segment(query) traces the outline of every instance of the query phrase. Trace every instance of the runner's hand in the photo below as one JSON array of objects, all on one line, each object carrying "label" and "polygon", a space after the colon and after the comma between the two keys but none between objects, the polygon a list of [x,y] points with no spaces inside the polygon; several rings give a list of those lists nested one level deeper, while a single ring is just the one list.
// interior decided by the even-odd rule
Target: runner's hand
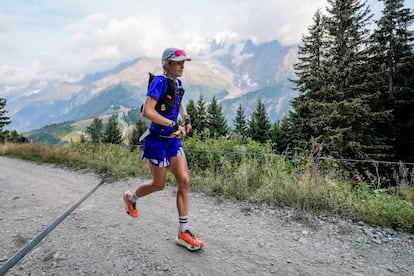
[{"label": "runner's hand", "polygon": [[186,131],[186,133],[188,133],[192,130],[192,126],[190,122],[189,124],[185,124],[184,127]]}]

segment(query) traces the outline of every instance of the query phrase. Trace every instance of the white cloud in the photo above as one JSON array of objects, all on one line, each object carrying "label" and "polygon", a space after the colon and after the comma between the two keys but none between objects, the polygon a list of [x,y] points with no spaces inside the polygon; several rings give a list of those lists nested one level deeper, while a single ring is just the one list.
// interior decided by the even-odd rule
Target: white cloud
[{"label": "white cloud", "polygon": [[300,42],[301,36],[307,30],[307,26],[311,24],[313,15],[318,8],[323,8],[326,4],[326,0],[297,0],[283,1],[277,0],[259,1],[239,0],[237,3],[231,23],[232,30],[244,38],[255,38],[257,42],[262,42],[277,39],[283,44],[288,45],[294,44]]},{"label": "white cloud", "polygon": [[14,24],[12,19],[8,15],[0,13],[0,33],[6,33],[15,30],[16,28],[15,24]]},{"label": "white cloud", "polygon": [[22,83],[25,85],[27,85],[26,81],[31,79],[35,77],[35,73],[34,67],[30,69],[11,65],[5,64],[1,65],[0,66],[0,83],[11,85],[16,85]]},{"label": "white cloud", "polygon": [[317,8],[325,8],[328,0],[263,0],[259,1],[243,0],[177,0],[173,2],[167,2],[163,0],[125,0],[121,1],[107,0],[65,0],[53,1],[41,0],[37,1],[21,0],[2,3],[3,14],[0,14],[0,51],[3,76],[0,76],[0,83],[7,81],[12,83],[22,79],[47,75],[40,72],[56,72],[60,75],[86,73],[108,69],[124,61],[143,56],[159,58],[165,47],[183,47],[192,55],[205,52],[207,39],[225,34],[233,39],[251,39],[256,42],[264,42],[275,39],[286,45],[298,43],[310,24]]},{"label": "white cloud", "polygon": [[[165,47],[182,47],[194,52],[199,52],[206,48],[207,38],[217,33],[231,33],[238,39],[249,38],[259,42],[277,39],[286,44],[298,43],[305,25],[299,21],[309,17],[303,14],[314,1],[293,0],[286,5],[285,1],[269,0],[262,1],[258,4],[254,1],[244,0],[220,1],[216,0],[208,1],[186,1],[177,1],[173,6],[180,7],[182,14],[164,12],[161,8],[159,14],[153,10],[166,5],[164,1],[155,1],[145,8],[142,3],[128,1],[132,9],[122,11],[129,16],[114,16],[122,13],[120,6],[112,1],[105,1],[101,4],[107,13],[91,14],[67,27],[66,31],[70,38],[62,52],[71,57],[72,62],[65,64],[73,70],[77,67],[87,71],[100,68],[105,69],[119,62],[141,56],[158,57]],[[292,13],[288,8],[293,6],[296,11]],[[287,13],[290,17],[290,21],[285,17]],[[78,64],[72,64],[74,60],[78,60]]]},{"label": "white cloud", "polygon": [[80,63],[79,68],[97,67],[101,66],[105,67],[113,65],[120,62],[142,56],[160,58],[163,49],[171,46],[175,47],[192,48],[202,47],[202,38],[194,35],[185,31],[177,32],[174,26],[163,25],[157,18],[137,18],[133,17],[121,18],[112,18],[103,14],[96,14],[87,17],[73,24],[66,29],[70,36],[68,42],[65,46],[63,52],[73,57],[77,56]]},{"label": "white cloud", "polygon": [[4,64],[0,64],[0,83],[3,87],[2,91],[0,91],[0,96],[2,93],[6,93],[10,90],[18,88],[22,88],[28,86],[34,80],[60,80],[75,81],[80,76],[74,76],[66,74],[61,74],[54,71],[47,71],[43,70],[39,64],[33,64],[29,66],[24,67],[12,65]]}]

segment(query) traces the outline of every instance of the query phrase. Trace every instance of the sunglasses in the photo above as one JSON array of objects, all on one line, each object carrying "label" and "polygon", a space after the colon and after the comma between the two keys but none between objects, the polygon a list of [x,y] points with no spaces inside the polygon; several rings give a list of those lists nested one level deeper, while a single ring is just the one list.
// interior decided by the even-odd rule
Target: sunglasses
[{"label": "sunglasses", "polygon": [[175,56],[178,57],[182,56],[186,56],[186,52],[183,50],[176,50],[174,53]]},{"label": "sunglasses", "polygon": [[167,60],[173,57],[175,57],[186,56],[186,52],[183,50],[177,50],[171,53],[170,54],[167,59]]}]

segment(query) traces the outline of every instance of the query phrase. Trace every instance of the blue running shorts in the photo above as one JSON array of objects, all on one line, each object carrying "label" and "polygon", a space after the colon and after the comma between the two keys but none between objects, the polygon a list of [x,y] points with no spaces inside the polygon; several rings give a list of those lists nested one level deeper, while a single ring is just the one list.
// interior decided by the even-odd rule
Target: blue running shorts
[{"label": "blue running shorts", "polygon": [[166,137],[160,136],[156,134],[151,134],[146,137],[144,145],[144,151],[142,159],[144,160],[148,160],[154,165],[158,167],[166,167],[170,165],[170,158],[178,156],[185,156],[184,152],[181,139],[178,137]]}]

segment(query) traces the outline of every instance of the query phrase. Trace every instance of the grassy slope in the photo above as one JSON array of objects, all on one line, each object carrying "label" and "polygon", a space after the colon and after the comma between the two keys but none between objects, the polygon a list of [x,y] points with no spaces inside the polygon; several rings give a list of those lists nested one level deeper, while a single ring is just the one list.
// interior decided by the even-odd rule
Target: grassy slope
[{"label": "grassy slope", "polygon": [[[376,189],[376,180],[357,182],[345,178],[335,169],[336,165],[331,159],[318,162],[300,155],[292,161],[270,154],[270,147],[252,142],[242,144],[235,140],[200,140],[196,137],[184,140],[192,181],[193,189],[204,192],[222,199],[230,198],[273,206],[288,206],[301,211],[337,215],[359,221],[364,221],[374,225],[383,226],[414,233],[414,182],[400,183],[398,187],[392,187],[388,189]],[[135,157],[141,153],[139,148],[133,154],[126,146],[102,145],[75,143],[70,147],[49,147],[45,145],[35,144],[16,145],[12,144],[0,145],[0,155],[9,156],[41,162],[60,164],[75,169],[87,169],[112,178],[137,177],[146,178],[150,177],[146,163]],[[168,174],[168,181],[173,181],[172,175]]]}]

